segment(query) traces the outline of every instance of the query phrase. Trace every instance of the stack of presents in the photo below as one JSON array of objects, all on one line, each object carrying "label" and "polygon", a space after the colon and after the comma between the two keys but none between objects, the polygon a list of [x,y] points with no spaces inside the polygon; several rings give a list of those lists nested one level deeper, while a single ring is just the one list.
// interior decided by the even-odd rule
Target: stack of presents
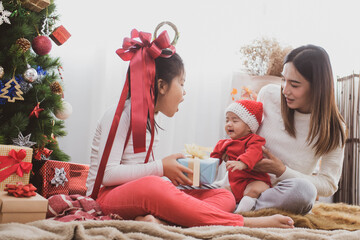
[{"label": "stack of presents", "polygon": [[45,219],[48,208],[48,198],[53,195],[60,194],[70,195],[75,194],[86,195],[86,182],[89,166],[75,163],[50,160],[39,160],[33,159],[33,148],[22,147],[11,145],[0,145],[0,223],[18,222],[23,223]]},{"label": "stack of presents", "polygon": [[[75,163],[50,160],[38,160],[33,157],[33,148],[22,147],[11,145],[0,145],[0,223],[18,222],[23,223],[45,219],[48,208],[48,198],[54,195],[60,194],[71,195],[75,194],[86,195],[86,182],[89,166]],[[177,159],[179,163],[193,170],[193,174],[189,176],[193,181],[193,186],[199,186],[202,184],[209,184],[213,183],[217,174],[219,163],[219,159],[205,157],[203,153],[205,149],[192,145],[186,145],[186,152],[189,154],[187,158],[181,159]]]}]

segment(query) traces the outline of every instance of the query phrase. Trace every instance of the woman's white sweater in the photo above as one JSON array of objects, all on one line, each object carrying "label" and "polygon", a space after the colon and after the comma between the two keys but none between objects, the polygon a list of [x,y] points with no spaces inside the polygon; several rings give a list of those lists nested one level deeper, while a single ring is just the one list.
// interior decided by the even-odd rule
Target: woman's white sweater
[{"label": "woman's white sweater", "polygon": [[[266,139],[266,143],[265,147],[267,148],[286,165],[286,171],[278,178],[271,174],[271,180],[274,185],[282,180],[292,178],[305,178],[311,181],[317,189],[319,196],[329,197],[336,192],[342,171],[344,152],[344,148],[339,147],[331,152],[316,158],[314,149],[306,143],[309,130],[310,114],[305,114],[295,111],[294,119],[296,131],[296,138],[291,137],[285,130],[281,114],[281,89],[279,85],[269,84],[261,89],[258,95],[258,101],[263,102],[264,112],[264,116],[262,124],[257,133]],[[315,168],[321,159],[319,172],[315,175],[313,175]]]}]

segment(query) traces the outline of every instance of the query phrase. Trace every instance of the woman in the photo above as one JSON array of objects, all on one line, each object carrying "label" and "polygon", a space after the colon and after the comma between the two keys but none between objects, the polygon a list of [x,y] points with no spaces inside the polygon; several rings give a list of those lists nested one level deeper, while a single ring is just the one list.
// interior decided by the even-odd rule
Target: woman
[{"label": "woman", "polygon": [[[176,159],[185,157],[181,154],[174,154],[157,161],[152,154],[146,154],[145,150],[139,151],[135,148],[136,140],[133,136],[133,127],[130,135],[127,134],[130,125],[134,124],[133,119],[139,116],[132,114],[138,110],[142,111],[143,104],[137,109],[133,103],[136,92],[143,88],[135,84],[130,86],[128,93],[129,98],[126,102],[119,123],[103,177],[102,184],[97,200],[105,214],[113,213],[118,214],[125,219],[130,220],[152,221],[160,223],[166,222],[187,227],[207,225],[221,225],[259,227],[272,227],[293,228],[293,222],[291,218],[280,215],[256,218],[244,218],[240,215],[231,213],[235,207],[235,199],[229,191],[222,189],[200,190],[178,190],[175,185],[183,184],[190,185],[191,181],[183,173],[191,173],[191,170],[177,163]],[[164,57],[160,56],[154,57],[155,75],[150,79],[154,87],[146,90],[143,94],[153,93],[153,110],[156,119],[157,112],[161,112],[171,118],[178,110],[178,105],[183,101],[185,77],[184,65],[179,55],[173,52],[170,56]],[[92,192],[98,167],[105,148],[111,123],[113,119],[115,108],[111,108],[104,116],[98,126],[93,142],[90,169],[87,183],[88,195]],[[150,55],[143,58],[156,43],[157,39],[151,44],[143,40],[144,44],[131,39],[125,39],[123,46],[128,46],[134,43],[133,47],[129,48],[132,54],[128,76],[129,82],[133,83],[138,75],[142,75],[152,63]],[[149,110],[146,134],[146,150],[151,149],[152,132],[155,136],[154,138],[153,149],[158,144],[157,133],[151,126],[153,116]],[[121,57],[125,51],[121,50],[117,52]],[[132,126],[138,130],[141,126],[137,124]],[[143,39],[149,36],[145,34],[139,37]],[[165,180],[160,176],[166,176],[170,181]],[[145,61],[149,61],[144,65],[140,64]],[[132,37],[138,35],[132,33]],[[141,93],[138,97],[143,97]]]},{"label": "woman", "polygon": [[[306,214],[311,210],[317,195],[327,197],[335,193],[337,189],[342,170],[344,145],[346,137],[346,128],[344,121],[337,108],[334,95],[334,83],[329,56],[323,48],[312,45],[306,45],[293,50],[286,56],[282,73],[283,77],[281,86],[268,85],[261,89],[257,99],[264,104],[264,117],[262,125],[259,129],[258,134],[266,139],[266,148],[264,152],[267,157],[259,162],[255,167],[256,171],[272,173],[272,182],[275,187],[267,190],[257,199],[255,210],[270,207],[275,207],[301,214]],[[320,169],[317,174],[313,174],[316,167],[320,162]]]}]

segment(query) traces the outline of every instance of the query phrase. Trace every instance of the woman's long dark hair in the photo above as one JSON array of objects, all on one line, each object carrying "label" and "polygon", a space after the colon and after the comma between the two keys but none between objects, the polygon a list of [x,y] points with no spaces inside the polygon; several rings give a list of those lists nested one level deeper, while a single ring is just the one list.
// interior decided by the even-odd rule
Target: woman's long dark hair
[{"label": "woman's long dark hair", "polygon": [[[344,122],[343,118],[339,112],[335,101],[334,88],[334,81],[329,57],[326,51],[320,47],[312,45],[306,45],[293,50],[285,57],[284,64],[291,62],[297,70],[310,84],[311,106],[311,114],[309,131],[307,139],[309,145],[313,144],[317,157],[327,153],[345,144],[346,132],[344,128]],[[286,131],[292,136],[296,138],[296,132],[294,124],[294,110],[288,107],[284,95],[281,93],[281,109]]]}]

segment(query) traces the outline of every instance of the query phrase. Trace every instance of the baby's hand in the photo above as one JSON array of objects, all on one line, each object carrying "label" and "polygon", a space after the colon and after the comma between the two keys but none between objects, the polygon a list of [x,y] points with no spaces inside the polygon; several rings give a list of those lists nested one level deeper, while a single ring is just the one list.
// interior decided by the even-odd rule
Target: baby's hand
[{"label": "baby's hand", "polygon": [[243,170],[247,168],[247,165],[244,163],[240,161],[227,161],[226,164],[226,168],[229,172],[230,168],[232,172],[236,170]]}]

